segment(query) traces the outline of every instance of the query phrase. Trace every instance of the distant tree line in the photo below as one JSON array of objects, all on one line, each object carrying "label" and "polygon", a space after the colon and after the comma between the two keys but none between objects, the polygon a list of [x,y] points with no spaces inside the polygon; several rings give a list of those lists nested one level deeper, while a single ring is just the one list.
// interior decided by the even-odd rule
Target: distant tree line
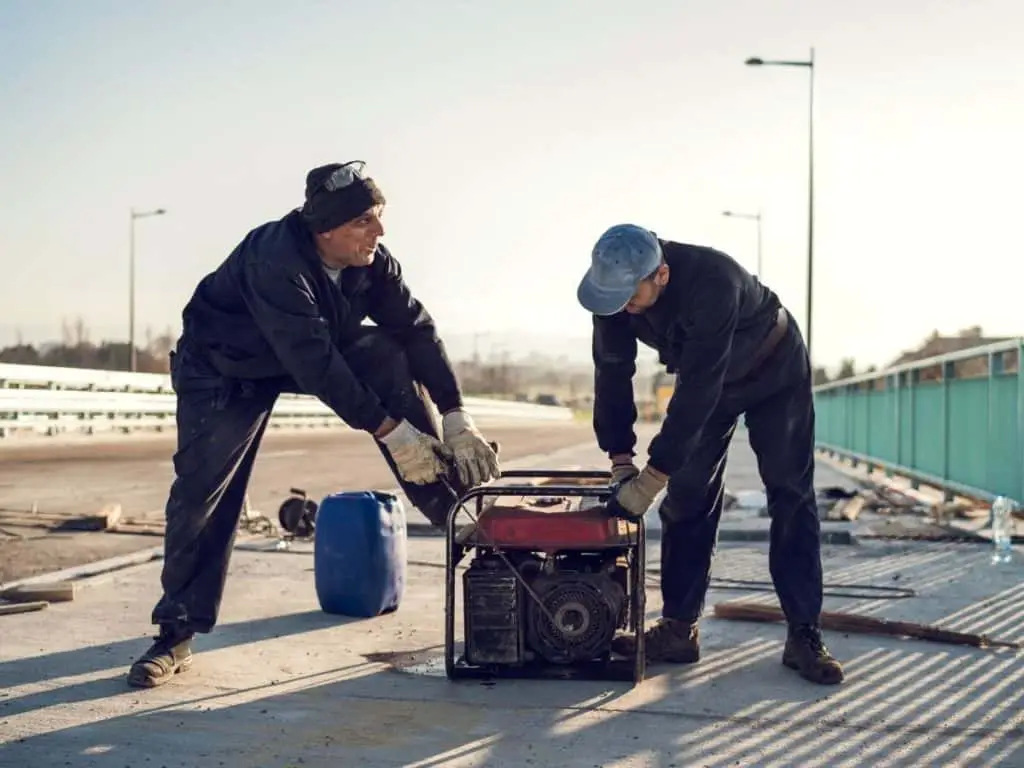
[{"label": "distant tree line", "polygon": [[[457,372],[468,394],[519,396],[528,390],[558,392],[561,397],[572,399],[592,395],[592,371],[589,367],[569,363],[565,358],[552,359],[536,353],[514,362],[506,352],[485,361],[478,356],[456,363]],[[14,345],[0,349],[0,363],[89,368],[107,370],[130,370],[129,344],[121,341],[93,342],[82,318],[69,322],[62,322],[61,342],[33,346],[19,339]],[[157,336],[148,328],[144,334],[144,344],[136,349],[137,370],[141,372],[164,373],[168,371],[169,353],[177,339],[169,328]],[[971,328],[951,337],[941,337],[936,330],[916,352],[904,354],[904,358],[924,357],[949,351],[948,346],[958,348],[1000,340],[984,338],[979,328]],[[821,366],[814,370],[814,385],[844,380],[876,371],[875,365],[857,371],[854,358],[843,358],[834,375]],[[660,380],[642,384],[643,391],[654,391]]]},{"label": "distant tree line", "polygon": [[[466,394],[526,399],[540,392],[554,393],[561,399],[572,399],[590,394],[592,390],[592,373],[587,366],[571,365],[566,359],[550,359],[535,354],[514,362],[508,353],[486,360],[455,361],[455,367]],[[88,329],[82,319],[62,323],[61,342],[38,345],[27,344],[19,339],[16,344],[0,349],[0,363],[84,368],[117,371],[130,370],[129,345],[123,341],[92,341]],[[168,329],[158,336],[149,331],[144,334],[144,345],[136,348],[137,372],[168,373],[169,353],[176,342],[176,336]]]},{"label": "distant tree line", "polygon": [[852,358],[843,358],[835,375],[830,377],[826,369],[820,367],[814,369],[814,385],[819,385],[849,379],[859,375],[873,373],[878,369],[873,365],[867,367],[861,371],[857,371],[855,365],[855,360]]},{"label": "distant tree line", "polygon": [[[93,342],[83,321],[79,319],[72,322],[62,322],[61,342],[37,345],[26,344],[19,339],[14,345],[0,349],[0,363],[86,368],[103,370],[126,371],[130,369],[130,348],[128,342],[112,341]],[[177,340],[169,328],[164,333],[155,336],[149,329],[144,333],[144,346],[136,346],[137,372],[168,373],[169,353]]]}]

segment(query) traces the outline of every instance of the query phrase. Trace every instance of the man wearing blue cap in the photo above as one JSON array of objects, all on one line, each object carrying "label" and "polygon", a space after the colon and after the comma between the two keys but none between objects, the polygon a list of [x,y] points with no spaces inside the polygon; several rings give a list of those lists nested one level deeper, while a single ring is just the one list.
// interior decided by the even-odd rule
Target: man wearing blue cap
[{"label": "man wearing blue cap", "polygon": [[[835,685],[844,679],[843,669],[824,645],[819,624],[822,599],[819,523],[814,486],[814,418],[811,364],[801,333],[775,294],[725,253],[709,248],[663,240],[644,228],[627,223],[608,228],[593,248],[591,265],[578,287],[578,300],[593,316],[593,356],[595,367],[594,429],[598,444],[611,458],[613,478],[620,485],[608,508],[612,514],[628,518],[643,517],[660,491],[667,490],[658,511],[662,522],[662,619],[644,635],[649,660],[691,664],[700,658],[698,620],[702,613],[722,509],[726,456],[738,419],[743,413],[766,491],[770,518],[770,572],[789,627],[782,662],[813,682]],[[638,341],[654,349],[676,382],[662,427],[649,446],[647,464],[640,470],[634,462],[636,407],[632,388]],[[626,656],[633,653],[631,638],[619,637],[613,650]]]}]

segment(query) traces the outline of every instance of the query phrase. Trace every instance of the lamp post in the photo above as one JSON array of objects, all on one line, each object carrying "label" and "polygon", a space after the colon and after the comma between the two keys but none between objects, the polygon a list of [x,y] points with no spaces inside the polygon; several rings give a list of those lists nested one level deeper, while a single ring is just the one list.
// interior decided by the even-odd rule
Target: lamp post
[{"label": "lamp post", "polygon": [[762,280],[762,215],[760,211],[755,214],[728,211],[723,211],[722,215],[726,217],[755,221],[757,230],[757,262],[756,273],[759,281]]},{"label": "lamp post", "polygon": [[135,372],[137,368],[137,358],[135,340],[135,224],[137,219],[163,215],[167,212],[162,208],[146,211],[136,211],[132,208],[130,214],[130,242],[129,265],[129,337],[130,371]]},{"label": "lamp post", "polygon": [[810,356],[812,339],[812,304],[813,282],[814,232],[814,89],[815,52],[812,46],[808,60],[769,60],[753,57],[746,60],[747,66],[781,66],[806,68],[809,73],[809,97],[808,170],[808,219],[806,320],[806,344]]}]

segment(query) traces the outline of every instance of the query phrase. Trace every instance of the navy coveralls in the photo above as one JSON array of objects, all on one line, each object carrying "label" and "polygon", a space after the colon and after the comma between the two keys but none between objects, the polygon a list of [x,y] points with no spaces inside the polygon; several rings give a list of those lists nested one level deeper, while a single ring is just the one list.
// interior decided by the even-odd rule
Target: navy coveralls
[{"label": "navy coveralls", "polygon": [[[442,412],[462,405],[462,394],[429,312],[410,294],[398,262],[382,244],[370,266],[343,269],[336,284],[324,269],[311,236],[297,211],[250,231],[228,258],[199,284],[183,313],[184,329],[171,362],[171,376],[177,399],[177,449],[173,461],[176,474],[166,506],[165,554],[161,579],[164,593],[153,611],[153,624],[172,624],[193,632],[209,632],[217,621],[231,550],[253,464],[273,406],[282,391],[316,395],[351,427],[373,432],[389,414],[437,437],[439,431],[425,398],[428,394]],[[411,503],[435,524],[442,524],[455,498],[443,484],[413,485],[402,480],[389,453],[378,440],[377,445]],[[362,325],[367,317],[377,326]]]},{"label": "navy coveralls", "polygon": [[677,380],[660,433],[649,445],[649,465],[669,475],[667,492],[658,512],[662,522],[662,588],[664,617],[695,622],[702,613],[722,509],[727,451],[740,415],[745,414],[749,437],[766,491],[770,518],[770,572],[784,613],[792,624],[816,623],[822,604],[819,522],[814,487],[814,416],[811,367],[806,346],[795,321],[787,315],[776,295],[727,255],[713,249],[661,240],[664,257],[670,268],[670,281],[654,306],[641,315],[594,316],[593,324],[593,357],[595,365],[594,428],[599,445],[607,454],[635,454],[637,413],[632,386],[638,341],[658,351],[661,362]]}]

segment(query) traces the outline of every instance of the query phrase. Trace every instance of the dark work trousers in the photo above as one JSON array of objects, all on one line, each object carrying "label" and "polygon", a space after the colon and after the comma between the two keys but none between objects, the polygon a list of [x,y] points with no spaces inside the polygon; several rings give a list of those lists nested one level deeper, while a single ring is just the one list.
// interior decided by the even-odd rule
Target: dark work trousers
[{"label": "dark work trousers", "polygon": [[[152,614],[153,624],[169,624],[194,632],[210,632],[217,621],[230,557],[252,469],[272,409],[281,391],[282,381],[236,381],[223,378],[184,346],[172,357],[171,374],[177,397],[178,447],[173,459],[175,474],[167,503],[163,569],[161,579],[163,594]],[[344,352],[346,360],[363,382],[378,395],[393,418],[407,418],[416,428],[437,436],[433,412],[424,401],[421,388],[413,382],[403,351],[383,330],[367,326],[363,335]],[[399,481],[410,502],[433,521],[442,524],[455,496],[441,483],[419,486]],[[398,480],[396,465],[382,444],[376,443]]]},{"label": "dark work trousers", "polygon": [[[389,334],[375,327],[365,327],[360,339],[344,350],[345,359],[356,374],[381,400],[389,414],[394,418],[408,420],[416,429],[440,439],[441,433],[425,388],[412,376],[405,353]],[[411,505],[417,509],[435,526],[443,527],[459,493],[465,492],[454,473],[448,473],[448,483],[413,484],[402,479],[392,458],[382,442],[374,440]]]},{"label": "dark work trousers", "polygon": [[770,526],[769,570],[783,611],[790,624],[817,623],[822,604],[822,572],[820,558],[820,527],[814,487],[814,417],[811,370],[806,345],[794,320],[790,317],[788,330],[768,359],[743,380],[725,387],[718,406],[708,420],[688,464],[671,475],[659,513],[662,523],[662,592],[664,617],[695,622],[703,611],[723,506],[726,455],[740,415],[745,414],[749,438],[766,492]]}]

